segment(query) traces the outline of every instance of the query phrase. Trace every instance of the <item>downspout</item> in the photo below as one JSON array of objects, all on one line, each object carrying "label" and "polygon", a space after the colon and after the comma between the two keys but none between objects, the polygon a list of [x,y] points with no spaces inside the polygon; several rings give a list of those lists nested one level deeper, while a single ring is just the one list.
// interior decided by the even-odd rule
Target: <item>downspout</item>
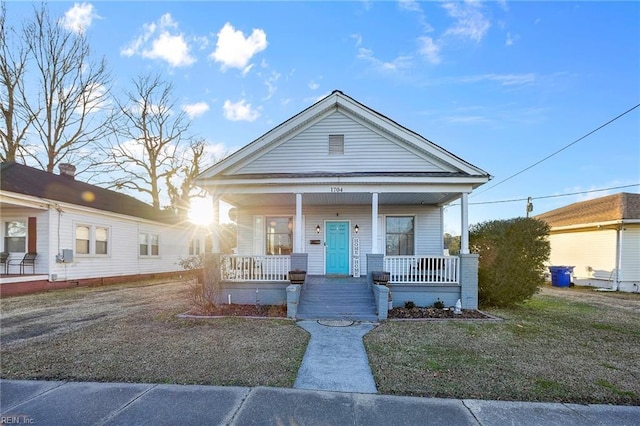
[{"label": "downspout", "polygon": [[616,229],[616,267],[615,276],[612,287],[612,291],[618,291],[619,287],[620,277],[620,271],[622,263],[622,236],[623,226],[619,225]]}]

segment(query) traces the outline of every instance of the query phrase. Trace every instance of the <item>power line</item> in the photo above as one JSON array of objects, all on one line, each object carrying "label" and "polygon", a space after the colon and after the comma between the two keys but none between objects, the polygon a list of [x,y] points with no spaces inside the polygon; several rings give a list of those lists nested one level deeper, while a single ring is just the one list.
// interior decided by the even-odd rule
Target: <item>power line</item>
[{"label": "power line", "polygon": [[[471,202],[467,204],[472,205],[479,205],[494,204],[516,202],[520,202],[530,200],[544,199],[562,197],[566,196],[586,194],[590,193],[607,191],[611,190],[628,188],[631,187],[640,186],[640,183],[627,185],[612,187],[600,189],[584,191],[568,193],[534,197],[518,198],[516,199],[500,200],[481,202]],[[457,203],[456,204],[452,204],[449,206],[456,206],[461,205]]]},{"label": "power line", "polygon": [[612,123],[627,114],[639,107],[640,107],[640,104],[636,104],[636,105],[596,128],[581,137],[558,150],[538,161],[531,165],[508,177],[486,188],[483,188],[481,191],[472,193],[472,195],[480,194],[501,184],[519,175],[543,162],[565,150],[584,139]]}]

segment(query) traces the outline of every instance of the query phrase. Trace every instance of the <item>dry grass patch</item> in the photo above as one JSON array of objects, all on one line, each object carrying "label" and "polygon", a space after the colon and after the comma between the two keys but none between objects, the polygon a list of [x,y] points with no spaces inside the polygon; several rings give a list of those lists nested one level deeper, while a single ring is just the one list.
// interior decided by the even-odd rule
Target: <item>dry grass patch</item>
[{"label": "dry grass patch", "polygon": [[[555,294],[538,295],[521,307],[507,310],[492,310],[488,312],[506,319],[502,322],[483,323],[479,322],[387,322],[365,336],[365,344],[380,393],[461,398],[589,403],[640,404],[640,367],[635,361],[640,343],[640,314],[626,309],[616,309],[617,302],[603,308],[599,294],[597,303],[590,304],[587,292],[579,303]],[[640,300],[636,295],[626,295],[625,300]]]},{"label": "dry grass patch", "polygon": [[[3,300],[1,340],[1,377],[8,379],[53,379],[57,380],[139,382],[251,386],[292,386],[309,338],[308,334],[289,320],[227,318],[202,320],[177,318],[177,314],[186,310],[188,302],[184,283],[171,283],[146,288],[128,287],[76,290],[13,298],[10,304]],[[47,326],[47,315],[52,313],[54,320]],[[13,325],[5,329],[5,320]]]}]

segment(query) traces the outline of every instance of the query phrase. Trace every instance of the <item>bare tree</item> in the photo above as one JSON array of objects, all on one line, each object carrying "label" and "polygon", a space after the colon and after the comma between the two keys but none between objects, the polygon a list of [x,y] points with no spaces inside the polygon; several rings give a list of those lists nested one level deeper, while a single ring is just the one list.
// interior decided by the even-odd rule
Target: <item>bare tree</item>
[{"label": "bare tree", "polygon": [[[114,123],[113,133],[116,141],[110,145],[108,154],[109,158],[108,164],[114,172],[115,179],[112,187],[133,190],[147,195],[151,198],[153,207],[161,209],[161,192],[165,183],[183,170],[178,154],[182,152],[182,147],[191,140],[188,132],[190,123],[184,111],[177,112],[173,95],[173,86],[157,77],[147,76],[137,77],[133,82],[133,91],[127,92],[124,101],[118,101],[118,108],[122,119]],[[195,159],[199,159],[202,147],[197,143],[192,146]],[[180,193],[174,186],[172,192]]]},{"label": "bare tree", "polygon": [[60,161],[71,162],[81,167],[88,167],[87,159],[94,150],[88,147],[99,142],[110,129],[105,124],[104,108],[108,103],[110,78],[104,58],[96,62],[92,60],[88,41],[83,33],[73,33],[63,28],[58,21],[51,18],[45,5],[35,11],[34,20],[24,25],[23,36],[34,63],[34,74],[39,93],[29,96],[28,111],[33,118],[33,126],[44,151],[43,155],[31,154],[44,170],[51,172]]},{"label": "bare tree", "polygon": [[183,155],[179,155],[173,158],[172,170],[166,177],[166,184],[172,209],[183,215],[187,215],[190,205],[190,200],[193,196],[202,195],[203,190],[198,190],[194,183],[196,178],[199,174],[205,158],[205,154],[206,142],[202,139],[189,141],[188,151]]},{"label": "bare tree", "polygon": [[6,26],[6,6],[3,2],[0,9],[0,111],[2,115],[0,123],[0,145],[2,149],[0,153],[0,160],[4,162],[16,161],[16,157],[20,155],[22,146],[33,117],[26,105],[24,86],[24,78],[26,70],[28,55],[28,50],[22,38],[13,27]]}]

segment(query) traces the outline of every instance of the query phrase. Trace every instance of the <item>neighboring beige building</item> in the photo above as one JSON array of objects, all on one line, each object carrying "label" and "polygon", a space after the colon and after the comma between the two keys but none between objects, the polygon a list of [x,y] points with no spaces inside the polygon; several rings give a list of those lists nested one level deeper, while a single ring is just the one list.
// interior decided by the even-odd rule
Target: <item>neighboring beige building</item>
[{"label": "neighboring beige building", "polygon": [[551,228],[550,237],[551,249],[550,264],[554,266],[573,266],[573,282],[577,285],[592,286],[627,292],[640,293],[640,194],[626,193],[612,195],[577,203],[541,214],[535,217],[547,222]]}]

